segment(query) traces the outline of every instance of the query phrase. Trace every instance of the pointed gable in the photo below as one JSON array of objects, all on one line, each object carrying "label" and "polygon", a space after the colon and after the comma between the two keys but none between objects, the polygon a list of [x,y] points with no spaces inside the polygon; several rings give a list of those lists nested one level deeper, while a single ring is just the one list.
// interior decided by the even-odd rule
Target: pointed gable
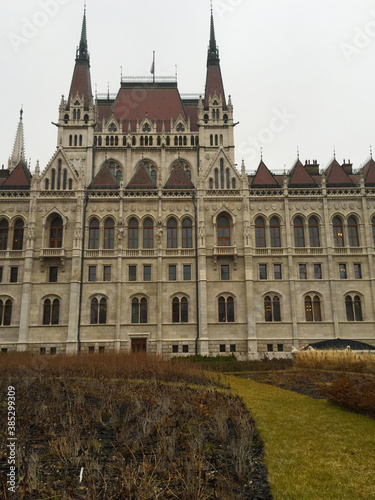
[{"label": "pointed gable", "polygon": [[375,186],[375,162],[372,157],[371,158],[368,162],[363,168],[363,172],[365,184],[367,186]]},{"label": "pointed gable", "polygon": [[145,166],[142,163],[133,176],[131,180],[125,189],[155,189],[157,188],[151,178]]},{"label": "pointed gable", "polygon": [[29,189],[31,181],[31,175],[27,167],[23,163],[19,163],[17,167],[11,172],[9,176],[2,184],[2,189]]},{"label": "pointed gable", "polygon": [[277,187],[281,187],[279,183],[264,163],[262,160],[253,179],[251,186],[260,188]]},{"label": "pointed gable", "polygon": [[317,185],[316,183],[307,171],[299,160],[299,158],[289,174],[290,176],[289,187],[316,187]]},{"label": "pointed gable", "polygon": [[336,160],[335,158],[326,171],[326,182],[327,186],[353,186],[354,184],[353,182]]},{"label": "pointed gable", "polygon": [[195,187],[191,181],[184,170],[180,164],[174,170],[171,175],[164,188],[167,189],[192,189]]},{"label": "pointed gable", "polygon": [[114,189],[118,188],[115,180],[109,169],[108,164],[103,165],[103,166],[89,186],[89,189]]}]

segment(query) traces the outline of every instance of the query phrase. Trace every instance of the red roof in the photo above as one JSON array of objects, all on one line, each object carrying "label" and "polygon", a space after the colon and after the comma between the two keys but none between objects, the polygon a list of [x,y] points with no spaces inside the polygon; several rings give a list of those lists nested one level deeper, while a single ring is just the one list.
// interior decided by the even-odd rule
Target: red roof
[{"label": "red roof", "polygon": [[11,173],[7,179],[6,178],[2,184],[1,183],[2,187],[13,188],[29,188],[30,186],[31,176],[29,171],[26,166],[25,167],[21,162]]},{"label": "red roof", "polygon": [[372,157],[367,164],[363,167],[363,171],[365,183],[367,185],[371,185],[371,186],[375,185],[375,162]]},{"label": "red roof", "polygon": [[350,178],[344,171],[335,158],[326,171],[326,183],[328,187],[328,185],[337,186],[350,186],[354,185],[353,181]]},{"label": "red roof", "polygon": [[112,188],[113,189],[118,187],[114,178],[110,171],[108,166],[105,163],[94,179],[89,186],[89,188],[100,189]]},{"label": "red roof", "polygon": [[280,187],[279,183],[272,174],[262,160],[253,179],[252,183],[252,187]]},{"label": "red roof", "polygon": [[180,164],[174,170],[171,175],[165,186],[166,189],[180,189],[184,188],[189,189],[195,188],[193,184]]},{"label": "red roof", "polygon": [[127,189],[155,189],[156,187],[147,170],[145,166],[142,163],[127,186]]},{"label": "red roof", "polygon": [[205,107],[209,107],[209,97],[213,98],[216,92],[217,97],[222,98],[223,106],[226,106],[225,94],[224,89],[220,66],[218,63],[213,65],[208,65],[207,70],[206,84],[205,97]]},{"label": "red roof", "polygon": [[289,186],[316,186],[316,182],[314,180],[306,170],[300,161],[298,160],[290,173],[290,177]]},{"label": "red roof", "polygon": [[81,61],[77,60],[75,66],[70,90],[69,97],[68,105],[70,105],[70,100],[75,98],[77,93],[80,98],[84,97],[84,107],[87,109],[92,102],[92,92],[89,61]]}]

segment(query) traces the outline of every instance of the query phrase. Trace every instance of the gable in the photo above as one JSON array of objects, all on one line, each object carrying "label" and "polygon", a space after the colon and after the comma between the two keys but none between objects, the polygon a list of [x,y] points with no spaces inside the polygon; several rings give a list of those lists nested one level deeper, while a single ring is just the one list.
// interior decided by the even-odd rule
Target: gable
[{"label": "gable", "polygon": [[133,176],[126,188],[127,189],[156,189],[157,187],[152,180],[145,166],[141,164]]},{"label": "gable", "polygon": [[190,189],[195,188],[193,184],[180,164],[174,169],[164,188],[167,189]]},{"label": "gable", "polygon": [[375,163],[373,159],[371,158],[368,163],[364,166],[363,171],[364,178],[366,187],[367,186],[375,186]]},{"label": "gable", "polygon": [[68,159],[63,149],[60,147],[56,152],[48,164],[41,176],[41,188],[47,190],[63,190],[67,189],[71,190],[76,188],[76,183],[78,178],[78,174],[76,170]]},{"label": "gable", "polygon": [[307,171],[299,160],[298,160],[290,173],[290,177],[289,186],[292,187],[316,187],[317,185],[316,183]]},{"label": "gable", "polygon": [[326,172],[326,182],[327,186],[353,186],[354,184],[353,182],[336,160],[335,158],[334,160],[328,168]]},{"label": "gable", "polygon": [[31,181],[31,175],[27,167],[23,163],[19,163],[17,166],[10,174],[1,184],[2,189],[29,189]]},{"label": "gable", "polygon": [[281,187],[279,183],[274,176],[262,160],[258,168],[251,184],[252,187],[264,188],[273,187]]},{"label": "gable", "polygon": [[117,189],[118,187],[116,181],[111,173],[109,168],[107,164],[104,164],[91,183],[88,187],[90,189]]}]

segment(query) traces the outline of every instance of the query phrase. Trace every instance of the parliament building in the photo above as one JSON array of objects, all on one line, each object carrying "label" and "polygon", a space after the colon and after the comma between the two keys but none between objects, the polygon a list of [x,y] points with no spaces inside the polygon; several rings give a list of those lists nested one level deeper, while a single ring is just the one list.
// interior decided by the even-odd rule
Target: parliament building
[{"label": "parliament building", "polygon": [[173,356],[234,354],[241,359],[255,359],[264,356],[282,357],[317,341],[336,339],[353,339],[369,344],[375,344],[375,161],[371,158],[355,171],[350,162],[338,163],[335,158],[325,170],[315,162],[297,160],[291,171],[277,176],[262,160],[255,174],[249,175],[243,162],[239,170],[235,166],[234,113],[231,97],[225,94],[212,14],[205,87],[201,95],[180,95],[176,77],[122,77],[117,95],[92,95],[85,14],[69,94],[59,103],[57,147],[47,166],[37,164],[32,174],[25,159],[22,111],[8,168],[0,171],[0,347],[3,352],[28,350],[48,354],[86,352],[149,352]]}]

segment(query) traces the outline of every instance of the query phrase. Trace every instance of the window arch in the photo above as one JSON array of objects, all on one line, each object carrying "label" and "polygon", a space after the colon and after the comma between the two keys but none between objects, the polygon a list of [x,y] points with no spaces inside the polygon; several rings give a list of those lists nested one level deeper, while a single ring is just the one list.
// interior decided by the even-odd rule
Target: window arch
[{"label": "window arch", "polygon": [[100,298],[100,301],[97,297],[93,297],[91,301],[91,305],[90,324],[107,324],[107,299],[104,297]]},{"label": "window arch", "polygon": [[375,245],[375,215],[372,219],[372,228],[373,242],[374,247]]},{"label": "window arch", "polygon": [[350,216],[348,219],[348,226],[349,246],[352,247],[358,247],[359,245],[358,224],[357,220],[354,216]]},{"label": "window arch", "polygon": [[363,321],[361,299],[359,295],[355,295],[354,297],[350,295],[345,296],[346,316],[347,321]]},{"label": "window arch", "polygon": [[230,189],[230,171],[228,167],[226,170],[226,189]]},{"label": "window arch", "polygon": [[60,306],[60,302],[58,298],[52,299],[48,298],[44,300],[43,307],[43,325],[55,325],[59,324]]},{"label": "window arch", "polygon": [[280,248],[281,246],[281,237],[280,222],[278,218],[273,216],[270,222],[270,235],[271,247],[274,248]]},{"label": "window arch", "polygon": [[89,249],[98,249],[99,247],[99,222],[96,218],[91,220],[89,227]]},{"label": "window arch", "polygon": [[51,222],[50,229],[49,248],[62,248],[63,230],[63,225],[62,220],[60,216],[56,216]]},{"label": "window arch", "polygon": [[294,231],[295,247],[298,248],[305,247],[304,226],[303,221],[301,217],[295,217],[294,222]]},{"label": "window arch", "polygon": [[146,249],[152,249],[154,246],[154,228],[153,221],[149,218],[148,218],[144,221],[143,228],[143,248]]},{"label": "window arch", "polygon": [[142,323],[144,324],[148,322],[147,318],[148,312],[148,304],[147,299],[144,297],[140,299],[136,298],[133,298],[132,303],[132,322],[133,324]]},{"label": "window arch", "polygon": [[310,247],[320,247],[320,246],[319,225],[318,220],[315,216],[311,216],[313,217],[310,217],[308,222],[309,228],[309,237]]},{"label": "window arch", "polygon": [[52,169],[51,172],[51,190],[54,190],[55,188],[55,181],[56,173],[55,169]]},{"label": "window arch", "polygon": [[49,179],[47,179],[49,178],[45,179],[45,190],[49,190]]},{"label": "window arch", "polygon": [[229,218],[225,215],[221,215],[218,219],[217,224],[217,237],[218,241],[217,242],[218,246],[230,246],[231,244],[231,233],[230,222]]},{"label": "window arch", "polygon": [[312,299],[309,295],[305,297],[305,315],[306,321],[311,322],[318,322],[322,321],[321,312],[321,305],[319,296],[315,295]]},{"label": "window arch", "polygon": [[233,297],[230,296],[226,298],[222,296],[218,298],[218,319],[220,323],[227,322],[234,322],[234,301]]},{"label": "window arch", "polygon": [[185,296],[180,299],[178,297],[174,297],[172,301],[172,322],[175,323],[187,323],[188,321],[188,300]]},{"label": "window arch", "polygon": [[5,250],[7,249],[8,237],[9,225],[8,220],[4,219],[0,221],[0,250]]},{"label": "window arch", "polygon": [[13,241],[13,250],[22,250],[23,246],[24,228],[24,223],[23,219],[17,219],[14,226]]},{"label": "window arch", "polygon": [[219,172],[217,168],[216,167],[214,171],[215,179],[215,189],[219,189]]},{"label": "window arch", "polygon": [[109,169],[116,182],[116,185],[119,186],[121,181],[123,177],[123,172],[121,166],[116,162],[111,160],[108,164]]},{"label": "window arch", "polygon": [[265,248],[266,246],[265,220],[261,217],[258,217],[255,222],[255,226],[256,246],[258,248]]},{"label": "window arch", "polygon": [[139,230],[138,225],[138,221],[134,218],[130,220],[129,225],[129,236],[128,245],[129,249],[138,249],[138,232]]},{"label": "window arch", "polygon": [[0,326],[10,326],[11,324],[12,308],[12,300],[10,299],[0,299]]},{"label": "window arch", "polygon": [[176,219],[172,218],[168,220],[167,227],[167,247],[170,248],[177,248],[177,224]]},{"label": "window arch", "polygon": [[274,295],[276,296],[266,296],[264,300],[264,304],[265,320],[267,322],[280,322],[281,320],[280,300],[278,296]]},{"label": "window arch", "polygon": [[104,230],[104,249],[113,249],[114,247],[114,223],[113,219],[109,218],[105,221]]},{"label": "window arch", "polygon": [[192,223],[190,218],[187,217],[183,220],[182,225],[182,248],[192,248]]},{"label": "window arch", "polygon": [[340,217],[336,216],[333,220],[333,226],[334,246],[337,247],[344,247],[344,241],[343,226],[342,221]]}]

